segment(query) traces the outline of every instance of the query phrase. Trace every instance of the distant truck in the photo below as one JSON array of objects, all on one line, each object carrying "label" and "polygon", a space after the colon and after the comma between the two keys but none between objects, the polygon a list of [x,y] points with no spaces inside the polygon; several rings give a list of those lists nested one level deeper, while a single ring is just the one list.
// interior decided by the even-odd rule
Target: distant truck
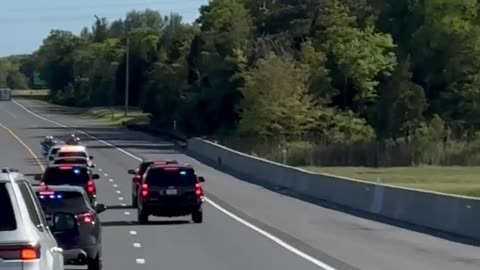
[{"label": "distant truck", "polygon": [[1,88],[0,91],[0,101],[11,101],[12,97],[12,90],[8,88]]}]

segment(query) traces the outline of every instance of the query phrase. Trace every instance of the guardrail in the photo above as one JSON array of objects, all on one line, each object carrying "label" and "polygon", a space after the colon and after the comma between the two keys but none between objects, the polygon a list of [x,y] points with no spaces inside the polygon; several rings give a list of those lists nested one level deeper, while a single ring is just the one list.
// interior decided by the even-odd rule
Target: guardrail
[{"label": "guardrail", "polygon": [[340,177],[331,175],[311,172],[262,159],[244,154],[214,143],[196,138],[188,139],[188,152],[197,157],[215,164],[220,168],[239,175],[257,184],[275,187],[285,188],[298,194],[330,202],[350,208],[411,224],[478,240],[480,236],[480,199],[456,196],[439,193],[422,191]]},{"label": "guardrail", "polygon": [[12,90],[12,96],[15,97],[31,97],[48,96],[49,94],[49,90]]}]

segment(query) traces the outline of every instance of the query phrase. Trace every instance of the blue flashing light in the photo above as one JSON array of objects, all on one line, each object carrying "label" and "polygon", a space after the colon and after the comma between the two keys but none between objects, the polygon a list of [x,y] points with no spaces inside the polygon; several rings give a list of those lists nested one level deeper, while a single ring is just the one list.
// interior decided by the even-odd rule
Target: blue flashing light
[{"label": "blue flashing light", "polygon": [[80,170],[78,169],[74,169],[74,171],[72,171],[76,174],[79,174],[80,172]]},{"label": "blue flashing light", "polygon": [[62,197],[62,195],[58,194],[57,197],[59,199],[63,198]]},{"label": "blue flashing light", "polygon": [[188,173],[185,171],[180,171],[180,175],[186,175]]}]

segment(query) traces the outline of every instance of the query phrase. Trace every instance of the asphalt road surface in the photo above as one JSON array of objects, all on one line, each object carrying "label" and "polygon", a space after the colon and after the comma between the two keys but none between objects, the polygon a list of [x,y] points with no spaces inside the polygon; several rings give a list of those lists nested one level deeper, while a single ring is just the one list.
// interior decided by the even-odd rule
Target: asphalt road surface
[{"label": "asphalt road surface", "polygon": [[[141,133],[119,128],[110,128],[97,121],[80,118],[59,107],[38,101],[19,100],[10,102],[0,102],[0,167],[11,167],[20,169],[26,176],[40,172],[40,166],[28,148],[41,160],[40,141],[47,135],[65,137],[79,129],[93,136],[80,134],[83,141],[89,148],[90,154],[95,157],[96,171],[101,177],[97,182],[98,201],[109,206],[109,210],[101,214],[103,226],[103,251],[104,269],[111,270],[153,269],[183,270],[187,269],[206,270],[297,270],[323,269],[328,270],[402,270],[407,269],[430,270],[478,270],[480,266],[480,249],[475,246],[447,240],[354,216],[273,192],[223,173],[205,165],[175,149],[174,145],[164,140]],[[190,217],[178,218],[151,218],[153,224],[141,225],[136,223],[136,210],[131,208],[131,176],[126,173],[129,168],[135,168],[141,158],[158,158],[162,157],[189,163],[206,179],[205,188],[208,200],[204,208],[204,224],[192,224]]]}]

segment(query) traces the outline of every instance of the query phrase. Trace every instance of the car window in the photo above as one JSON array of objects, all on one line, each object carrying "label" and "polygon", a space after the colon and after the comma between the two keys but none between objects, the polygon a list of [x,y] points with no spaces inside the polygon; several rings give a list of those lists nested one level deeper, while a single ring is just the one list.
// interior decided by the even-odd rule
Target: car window
[{"label": "car window", "polygon": [[53,148],[51,151],[51,155],[55,155],[59,150],[59,148]]},{"label": "car window", "polygon": [[26,186],[26,183],[19,183],[18,185],[27,208],[29,215],[30,218],[34,225],[38,228],[45,224],[43,224],[42,220],[37,211],[37,209],[32,197],[32,196],[29,192]]},{"label": "car window", "polygon": [[84,152],[60,152],[58,155],[58,157],[87,157],[87,154]]},{"label": "car window", "polygon": [[146,179],[146,183],[153,186],[159,186],[163,187],[170,186],[194,186],[197,182],[196,175],[192,169],[167,170],[161,169],[152,169],[148,171]]},{"label": "car window", "polygon": [[146,162],[142,163],[139,167],[139,172],[137,173],[142,174],[147,170],[148,166],[149,166],[154,162]]},{"label": "car window", "polygon": [[54,164],[87,164],[87,160],[85,159],[58,159],[54,161]]},{"label": "car window", "polygon": [[64,168],[60,167],[48,168],[45,173],[43,177],[43,181],[47,184],[52,185],[73,184],[73,185],[77,184],[81,185],[86,184],[89,179],[90,181],[90,176],[87,169],[82,167],[78,168],[79,167],[72,167]]},{"label": "car window", "polygon": [[2,213],[2,217],[0,219],[0,231],[12,231],[17,229],[17,225],[16,223],[15,216],[12,204],[12,202],[5,183],[0,183],[0,213]]},{"label": "car window", "polygon": [[76,191],[53,191],[45,192],[37,191],[36,194],[39,200],[43,210],[48,213],[55,212],[67,212],[76,214],[85,212],[89,210],[90,206],[88,201],[83,193]]}]

